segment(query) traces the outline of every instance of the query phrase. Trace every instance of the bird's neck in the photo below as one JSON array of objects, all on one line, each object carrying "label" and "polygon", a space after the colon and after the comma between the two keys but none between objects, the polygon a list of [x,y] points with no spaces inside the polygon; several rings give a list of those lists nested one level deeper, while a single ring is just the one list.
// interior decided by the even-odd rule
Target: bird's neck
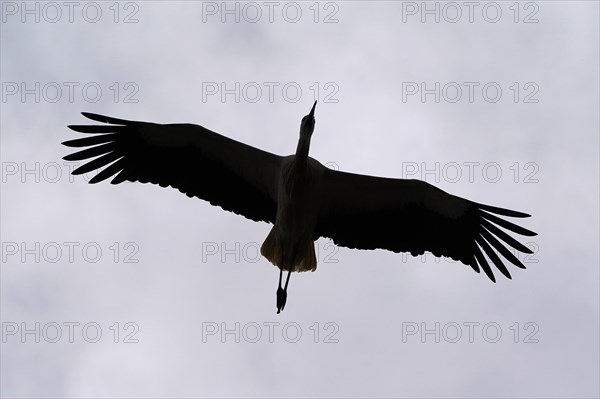
[{"label": "bird's neck", "polygon": [[299,161],[306,161],[308,157],[310,145],[310,136],[302,135],[301,133],[298,143],[296,153],[296,160]]}]

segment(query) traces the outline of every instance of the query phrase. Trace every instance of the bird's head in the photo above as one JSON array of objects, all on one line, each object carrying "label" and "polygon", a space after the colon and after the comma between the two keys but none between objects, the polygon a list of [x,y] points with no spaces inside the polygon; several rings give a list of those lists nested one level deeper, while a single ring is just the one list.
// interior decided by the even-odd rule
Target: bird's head
[{"label": "bird's head", "polygon": [[318,101],[315,101],[311,110],[310,113],[302,118],[300,130],[300,135],[303,136],[311,137],[312,134],[314,130],[315,122],[314,113],[317,102]]}]

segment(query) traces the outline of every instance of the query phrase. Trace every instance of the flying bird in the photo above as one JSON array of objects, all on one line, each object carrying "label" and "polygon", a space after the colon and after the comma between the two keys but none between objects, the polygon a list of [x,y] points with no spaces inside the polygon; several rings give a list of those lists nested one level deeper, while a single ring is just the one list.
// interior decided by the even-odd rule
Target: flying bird
[{"label": "flying bird", "polygon": [[[336,245],[359,249],[382,249],[419,256],[427,250],[437,257],[446,256],[469,266],[478,273],[482,270],[495,283],[495,277],[485,254],[503,275],[510,279],[511,275],[499,255],[521,269],[526,267],[506,245],[524,253],[533,252],[502,229],[530,237],[537,234],[500,217],[526,218],[529,214],[482,204],[455,196],[420,180],[383,178],[332,170],[309,156],[310,141],[315,127],[315,102],[309,114],[302,118],[296,151],[293,155],[279,156],[231,139],[195,124],[161,124],[120,119],[86,112],[82,115],[101,124],[67,126],[72,130],[93,135],[63,142],[68,147],[88,147],[63,158],[68,161],[92,160],[74,170],[71,174],[78,175],[102,168],[88,183],[97,183],[112,177],[111,184],[118,184],[125,181],[157,184],[163,187],[173,187],[190,197],[197,197],[254,221],[266,222],[273,225],[261,248],[261,254],[279,268],[279,284],[276,293],[277,314],[284,309],[291,272],[315,271],[317,264],[314,243],[319,237],[329,237]],[[284,270],[288,274],[282,288],[282,279]]]}]

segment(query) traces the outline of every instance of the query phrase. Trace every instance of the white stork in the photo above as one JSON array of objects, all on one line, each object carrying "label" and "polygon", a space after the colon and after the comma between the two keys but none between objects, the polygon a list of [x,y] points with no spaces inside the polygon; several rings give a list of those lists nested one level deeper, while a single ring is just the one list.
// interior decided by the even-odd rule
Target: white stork
[{"label": "white stork", "polygon": [[[332,170],[308,156],[311,137],[315,126],[315,102],[310,113],[302,118],[298,143],[295,155],[280,156],[246,145],[194,124],[160,124],[120,119],[84,112],[83,116],[103,124],[99,125],[72,125],[67,127],[75,131],[94,135],[64,142],[68,147],[90,147],[64,157],[68,162],[97,157],[72,172],[75,176],[104,167],[89,183],[96,183],[113,176],[111,183],[116,184],[126,181],[157,184],[163,187],[171,186],[190,197],[194,196],[255,221],[262,221],[274,224],[261,248],[261,254],[280,269],[277,296],[277,314],[285,308],[290,272],[315,271],[317,264],[313,242],[320,237],[330,237],[337,245],[359,249],[384,249],[396,252],[410,252],[414,257],[428,251],[437,257],[446,256],[470,266],[479,273],[480,267],[494,283],[495,277],[484,253],[507,279],[512,277],[496,252],[518,267],[526,267],[502,242],[523,253],[533,252],[505,232],[500,227],[525,236],[533,236],[537,234],[495,215],[521,218],[531,216],[524,213],[477,203],[447,193],[423,181],[375,177]],[[281,285],[284,269],[288,271],[284,289]]]}]

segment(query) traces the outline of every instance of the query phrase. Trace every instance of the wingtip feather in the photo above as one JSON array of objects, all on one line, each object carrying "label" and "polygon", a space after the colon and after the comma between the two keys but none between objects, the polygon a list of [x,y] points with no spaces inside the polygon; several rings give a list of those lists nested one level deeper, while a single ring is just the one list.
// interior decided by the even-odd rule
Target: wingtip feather
[{"label": "wingtip feather", "polygon": [[532,216],[530,214],[505,208],[497,207],[489,205],[477,203],[476,204],[479,208],[493,213],[505,216],[521,218],[527,218]]},{"label": "wingtip feather", "polygon": [[138,123],[140,122],[126,120],[107,116],[88,112],[81,112],[82,115],[87,118],[98,122],[119,125],[125,125]]},{"label": "wingtip feather", "polygon": [[523,227],[498,217],[490,213],[483,210],[480,210],[479,212],[483,218],[505,228],[515,233],[526,236],[535,236],[536,233]]},{"label": "wingtip feather", "polygon": [[495,283],[496,281],[495,277],[489,265],[489,264],[483,255],[481,251],[481,250],[477,244],[475,244],[474,249],[474,255],[477,261],[489,279]]},{"label": "wingtip feather", "polygon": [[90,119],[97,121],[102,122],[107,118],[106,116],[89,112],[81,112],[82,115],[87,118]]},{"label": "wingtip feather", "polygon": [[502,261],[499,257],[494,251],[484,237],[480,236],[476,241],[484,251],[496,267],[503,275],[509,279],[512,279],[510,273]]}]

